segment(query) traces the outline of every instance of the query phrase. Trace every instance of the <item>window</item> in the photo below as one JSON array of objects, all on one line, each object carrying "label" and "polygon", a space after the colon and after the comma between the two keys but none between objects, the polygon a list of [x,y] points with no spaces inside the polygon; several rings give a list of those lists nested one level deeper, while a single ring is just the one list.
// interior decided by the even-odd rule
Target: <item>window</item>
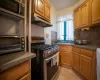
[{"label": "window", "polygon": [[58,40],[62,40],[66,41],[67,40],[74,40],[74,33],[73,20],[73,16],[71,15],[65,15],[67,16],[62,16],[57,18],[57,38]]}]

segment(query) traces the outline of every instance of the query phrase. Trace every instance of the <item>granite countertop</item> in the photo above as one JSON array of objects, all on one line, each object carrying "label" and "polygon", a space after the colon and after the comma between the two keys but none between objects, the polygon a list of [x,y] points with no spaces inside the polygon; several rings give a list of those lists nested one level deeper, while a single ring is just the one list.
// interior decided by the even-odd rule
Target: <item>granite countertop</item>
[{"label": "granite countertop", "polygon": [[70,46],[74,45],[74,43],[57,43],[55,44],[62,45],[69,45]]},{"label": "granite countertop", "polygon": [[37,56],[33,53],[25,52],[16,52],[18,53],[13,53],[5,55],[0,56],[0,72],[2,72],[10,68],[15,66],[28,60]]},{"label": "granite countertop", "polygon": [[98,50],[96,49],[100,47],[100,46],[88,45],[78,45],[74,44],[73,46],[85,49],[94,51]]},{"label": "granite countertop", "polygon": [[72,43],[55,43],[59,45],[59,44],[62,45],[68,45],[77,47],[85,49],[90,50],[96,51],[98,47],[99,49],[100,47],[100,46],[92,45],[79,45]]}]

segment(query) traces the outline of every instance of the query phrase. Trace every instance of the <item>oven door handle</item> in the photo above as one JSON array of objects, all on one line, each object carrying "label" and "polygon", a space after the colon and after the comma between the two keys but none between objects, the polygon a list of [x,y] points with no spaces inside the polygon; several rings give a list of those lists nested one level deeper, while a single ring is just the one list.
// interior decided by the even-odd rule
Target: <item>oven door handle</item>
[{"label": "oven door handle", "polygon": [[50,61],[53,57],[58,56],[56,54],[54,55],[53,56],[46,59],[45,60],[46,62]]}]

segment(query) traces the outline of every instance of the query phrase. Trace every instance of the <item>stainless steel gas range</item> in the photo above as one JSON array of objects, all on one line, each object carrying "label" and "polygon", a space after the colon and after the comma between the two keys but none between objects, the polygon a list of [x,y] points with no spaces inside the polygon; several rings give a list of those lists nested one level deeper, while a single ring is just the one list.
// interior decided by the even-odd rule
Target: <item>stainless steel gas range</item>
[{"label": "stainless steel gas range", "polygon": [[32,64],[31,68],[32,72],[31,71],[32,75],[32,80],[53,80],[54,78],[54,76],[55,78],[57,74],[59,69],[59,67],[58,63],[59,65],[58,61],[59,47],[56,45],[49,45],[45,44],[42,42],[38,43],[40,42],[36,43],[32,43],[32,52],[36,53],[36,58],[31,60],[31,66]]}]

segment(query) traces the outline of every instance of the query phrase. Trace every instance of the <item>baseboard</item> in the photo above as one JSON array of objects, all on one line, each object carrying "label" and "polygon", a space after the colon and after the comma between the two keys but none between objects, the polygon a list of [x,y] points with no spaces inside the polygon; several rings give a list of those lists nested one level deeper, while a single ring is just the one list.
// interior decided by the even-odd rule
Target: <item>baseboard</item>
[{"label": "baseboard", "polygon": [[72,69],[72,66],[70,65],[66,65],[62,64],[59,66],[67,68]]}]

